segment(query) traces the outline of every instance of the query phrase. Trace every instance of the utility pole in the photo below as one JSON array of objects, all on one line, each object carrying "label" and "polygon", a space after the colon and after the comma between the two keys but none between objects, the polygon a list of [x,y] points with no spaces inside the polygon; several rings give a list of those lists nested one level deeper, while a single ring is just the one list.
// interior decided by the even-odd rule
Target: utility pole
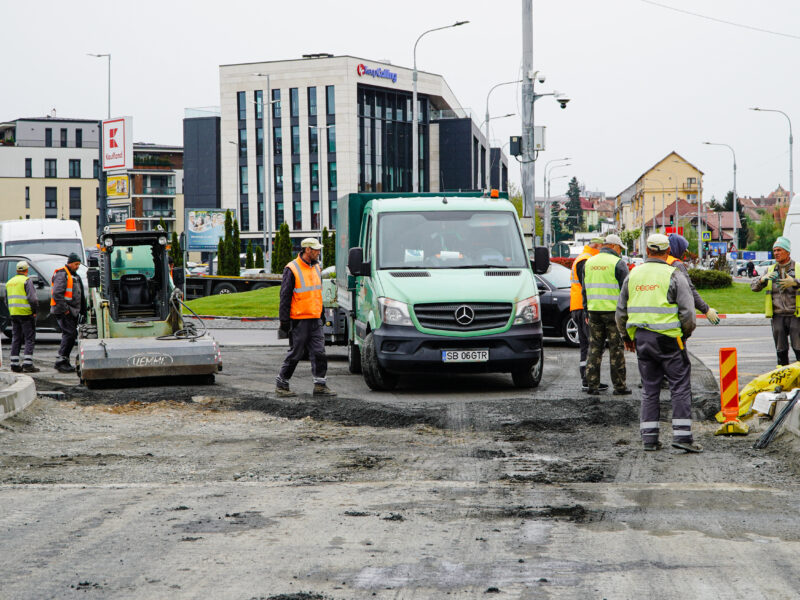
[{"label": "utility pole", "polygon": [[[522,0],[522,57],[523,71],[521,96],[522,112],[522,146],[521,179],[523,198],[523,215],[534,218],[534,232],[535,230],[535,179],[534,144],[534,119],[533,108],[534,104],[533,75],[533,38],[532,23],[533,17],[532,0]],[[545,231],[543,235],[545,239],[549,238],[549,233]]]}]

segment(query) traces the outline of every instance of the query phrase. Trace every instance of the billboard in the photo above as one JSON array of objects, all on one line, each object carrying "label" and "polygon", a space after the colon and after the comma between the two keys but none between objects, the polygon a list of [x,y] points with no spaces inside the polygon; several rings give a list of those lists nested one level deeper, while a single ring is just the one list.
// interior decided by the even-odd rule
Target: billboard
[{"label": "billboard", "polygon": [[219,209],[185,209],[185,215],[186,251],[217,251],[219,238],[225,238],[225,215],[229,210],[236,220],[236,209]]},{"label": "billboard", "polygon": [[107,217],[107,224],[111,226],[125,225],[126,219],[131,218],[131,204],[123,204],[121,205],[108,206],[106,213]]},{"label": "billboard", "polygon": [[103,162],[102,167],[103,171],[118,170],[129,170],[133,168],[133,154],[132,117],[121,117],[102,121],[102,135],[103,143],[102,152]]},{"label": "billboard", "polygon": [[106,181],[106,197],[111,200],[116,199],[125,199],[129,198],[129,179],[128,175],[108,175]]}]

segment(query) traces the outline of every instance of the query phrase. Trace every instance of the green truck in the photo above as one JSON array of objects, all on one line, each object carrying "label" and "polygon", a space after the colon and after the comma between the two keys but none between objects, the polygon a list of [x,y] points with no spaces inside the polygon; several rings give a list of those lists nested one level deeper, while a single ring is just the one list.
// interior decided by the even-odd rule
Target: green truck
[{"label": "green truck", "polygon": [[400,375],[418,373],[510,372],[516,387],[530,388],[538,385],[542,375],[542,335],[541,310],[534,273],[544,273],[550,265],[547,248],[536,248],[531,262],[516,211],[506,196],[494,198],[478,193],[416,194],[361,193],[339,198],[335,279],[323,280],[326,344],[347,345],[349,372],[361,373],[372,390],[393,390]]}]

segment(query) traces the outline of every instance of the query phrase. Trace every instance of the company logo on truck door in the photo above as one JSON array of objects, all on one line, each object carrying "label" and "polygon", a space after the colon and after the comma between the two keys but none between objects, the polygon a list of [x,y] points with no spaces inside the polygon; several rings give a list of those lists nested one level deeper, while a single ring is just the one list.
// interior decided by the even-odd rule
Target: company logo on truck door
[{"label": "company logo on truck door", "polygon": [[368,76],[389,79],[395,84],[397,80],[397,74],[387,69],[366,67],[364,64],[357,64],[357,74],[360,76]]},{"label": "company logo on truck door", "polygon": [[129,357],[127,361],[130,366],[137,367],[147,367],[168,366],[173,363],[173,358],[169,355],[158,353],[142,353]]}]

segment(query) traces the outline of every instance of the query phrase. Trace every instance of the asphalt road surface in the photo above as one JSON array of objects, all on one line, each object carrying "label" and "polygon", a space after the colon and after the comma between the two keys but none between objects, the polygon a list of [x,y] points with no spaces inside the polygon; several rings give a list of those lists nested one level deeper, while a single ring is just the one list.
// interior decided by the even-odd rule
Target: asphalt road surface
[{"label": "asphalt road surface", "polygon": [[[348,374],[343,348],[331,349],[330,383],[341,395],[333,401],[312,397],[309,364],[301,364],[291,384],[300,396],[281,401],[272,392],[283,347],[240,344],[246,339],[266,339],[275,332],[217,330],[226,369],[212,387],[171,380],[145,386],[87,390],[50,367],[57,347],[52,340],[37,347],[37,388],[65,394],[57,399],[44,398],[0,428],[0,553],[4,566],[0,598],[212,598],[293,600],[375,598],[796,598],[799,579],[800,524],[796,441],[783,436],[764,451],[752,450],[753,438],[713,437],[718,393],[712,372],[693,361],[694,433],[707,452],[692,456],[669,448],[653,453],[642,452],[638,436],[638,374],[633,355],[628,355],[628,380],[634,395],[589,397],[579,391],[577,351],[557,342],[546,345],[544,378],[538,390],[516,390],[507,375],[407,377],[393,393],[370,393],[360,376]],[[704,357],[733,340],[749,353],[764,328],[711,327],[698,330],[689,347]],[[669,405],[663,393],[662,441],[670,441]]]}]

